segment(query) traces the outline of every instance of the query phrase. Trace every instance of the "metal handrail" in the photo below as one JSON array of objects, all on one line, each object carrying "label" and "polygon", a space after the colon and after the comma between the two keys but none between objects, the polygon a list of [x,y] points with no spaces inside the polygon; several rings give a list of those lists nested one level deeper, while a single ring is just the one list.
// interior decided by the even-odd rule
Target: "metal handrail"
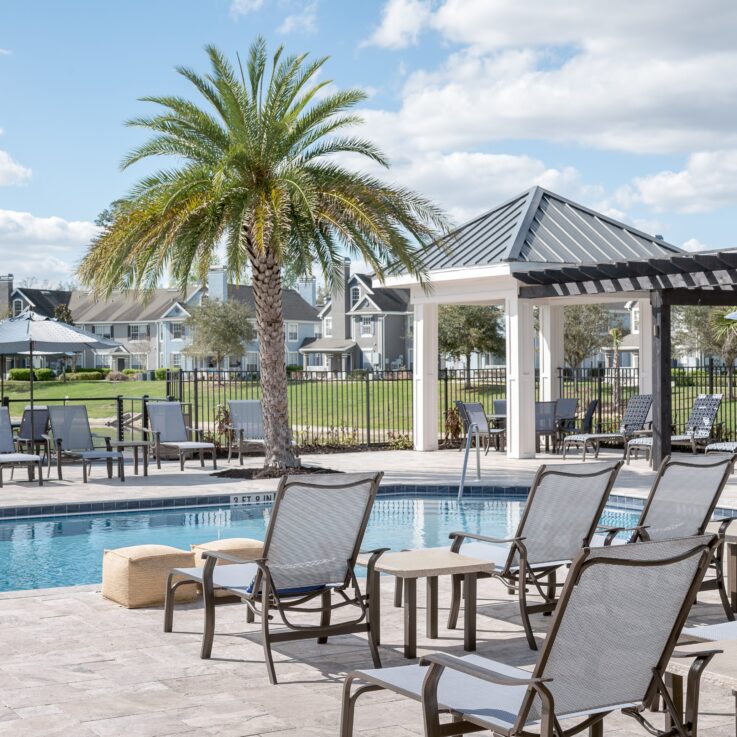
[{"label": "metal handrail", "polygon": [[476,452],[477,480],[481,481],[480,456],[480,435],[478,423],[469,423],[467,431],[467,435],[461,476],[457,498],[460,502],[463,497],[467,469],[472,437],[475,431],[476,439]]}]

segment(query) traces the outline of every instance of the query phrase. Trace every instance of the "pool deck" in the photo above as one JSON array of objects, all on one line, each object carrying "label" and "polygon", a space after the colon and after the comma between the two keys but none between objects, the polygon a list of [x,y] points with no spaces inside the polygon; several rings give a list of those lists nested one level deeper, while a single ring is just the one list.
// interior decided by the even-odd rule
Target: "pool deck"
[{"label": "pool deck", "polygon": [[[132,461],[126,464],[126,481],[122,483],[115,478],[107,479],[103,465],[95,465],[89,484],[83,484],[80,465],[64,465],[64,480],[58,482],[54,468],[42,487],[28,481],[24,470],[17,469],[13,480],[5,473],[5,485],[0,491],[0,516],[3,508],[43,505],[84,504],[106,502],[122,505],[127,500],[178,499],[274,490],[277,484],[276,479],[250,480],[213,477],[211,463],[202,470],[197,461],[189,461],[184,472],[180,472],[178,462],[164,461],[160,470],[152,463],[147,477],[133,475]],[[381,450],[377,451],[324,454],[305,454],[302,459],[304,464],[351,472],[358,470],[384,471],[384,485],[407,485],[415,487],[444,487],[448,493],[455,494],[460,480],[462,454],[454,450],[427,452]],[[564,462],[559,455],[539,455],[536,459],[510,460],[505,454],[492,451],[481,459],[481,482],[475,479],[475,466],[471,463],[467,477],[467,489],[479,485],[487,487],[528,487],[541,463],[558,465]],[[622,467],[612,494],[641,499],[646,497],[655,474],[643,459]],[[719,506],[737,510],[737,473],[728,481]],[[259,468],[264,461],[258,457],[249,457],[243,461],[246,466]],[[616,460],[620,455],[613,452],[601,452],[600,460]],[[218,460],[218,470],[237,467],[237,460],[228,464],[223,460]],[[568,457],[567,463],[582,463],[576,455]],[[705,456],[701,455],[697,459],[703,461]]]}]

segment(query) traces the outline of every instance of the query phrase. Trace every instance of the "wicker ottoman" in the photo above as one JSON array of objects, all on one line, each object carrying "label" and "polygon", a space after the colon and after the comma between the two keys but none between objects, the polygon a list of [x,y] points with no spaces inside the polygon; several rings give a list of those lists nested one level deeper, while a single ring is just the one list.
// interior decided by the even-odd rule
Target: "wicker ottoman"
[{"label": "wicker ottoman", "polygon": [[[206,551],[220,552],[232,555],[246,560],[250,560],[258,558],[262,555],[263,549],[263,542],[258,540],[246,538],[229,538],[190,546],[195,557],[195,567],[204,567],[205,560],[202,555]],[[215,591],[215,596],[218,597],[228,598],[227,593]],[[224,564],[228,564],[228,561],[218,561],[218,565]]]},{"label": "wicker ottoman", "polygon": [[[192,567],[194,563],[194,553],[165,545],[140,545],[110,550],[105,550],[103,558],[103,572],[102,595],[107,598],[127,608],[138,608],[159,605],[164,603],[167,576],[173,567]],[[197,598],[198,594],[195,586],[183,585],[176,590],[176,602],[192,601]]]}]

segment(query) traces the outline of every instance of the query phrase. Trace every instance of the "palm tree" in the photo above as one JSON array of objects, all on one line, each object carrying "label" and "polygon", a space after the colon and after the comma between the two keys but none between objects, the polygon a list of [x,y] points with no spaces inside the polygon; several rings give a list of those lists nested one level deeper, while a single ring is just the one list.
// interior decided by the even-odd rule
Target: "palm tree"
[{"label": "palm tree", "polygon": [[734,401],[735,397],[734,384],[734,366],[737,359],[737,321],[726,318],[727,315],[736,311],[736,306],[715,308],[710,312],[709,327],[713,342],[718,348],[726,369],[727,388],[729,401]]},{"label": "palm tree", "polygon": [[281,277],[285,267],[298,274],[308,273],[317,260],[330,285],[339,278],[345,251],[367,262],[380,280],[393,269],[406,270],[425,284],[424,245],[447,232],[447,221],[441,210],[424,197],[344,166],[340,157],[351,154],[386,167],[388,161],[373,143],[342,131],[362,121],[351,109],[366,97],[361,90],[329,92],[330,80],[317,80],[327,58],[309,61],[306,54],[287,57],[280,46],[268,63],[265,40],[259,38],[252,44],[244,70],[239,58],[235,68],[215,47],[206,47],[212,71],[204,77],[187,68],[177,68],[204,100],[204,105],[174,96],[142,98],[164,108],[155,115],[133,119],[129,124],[155,133],[152,138],[128,154],[122,168],[154,156],[175,157],[176,165],[144,177],[116,205],[107,226],[90,248],[78,271],[80,278],[102,296],[117,288],[152,290],[168,270],[183,290],[193,274],[203,281],[222,243],[229,277],[240,281],[249,270],[254,291],[260,352],[266,447],[265,465],[283,469],[296,463],[289,444],[287,377],[285,368]]}]

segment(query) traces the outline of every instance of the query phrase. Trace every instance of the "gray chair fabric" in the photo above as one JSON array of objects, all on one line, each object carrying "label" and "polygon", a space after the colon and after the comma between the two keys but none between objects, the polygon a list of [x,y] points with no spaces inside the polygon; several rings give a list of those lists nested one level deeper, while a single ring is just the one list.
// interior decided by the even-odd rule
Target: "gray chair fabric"
[{"label": "gray chair fabric", "polygon": [[[638,716],[656,693],[655,687],[662,683],[665,669],[716,542],[712,535],[612,548],[584,549],[572,563],[549,634],[532,673],[478,656],[456,658],[446,655],[428,656],[429,669],[421,664],[353,672],[346,678],[340,737],[353,735],[353,712],[363,684],[396,692],[418,701],[425,699],[425,735],[431,737],[450,733],[441,731],[440,712],[450,710],[460,717],[454,727],[464,734],[472,724],[482,726],[496,733],[515,735],[540,731],[543,718],[549,719],[545,726],[551,730],[554,720],[575,719],[568,729],[573,734],[586,719],[600,720],[613,711],[635,706]],[[544,684],[552,697],[552,714],[544,714],[535,684]],[[523,683],[488,683],[484,677],[521,679]],[[689,685],[689,697],[698,686],[698,677]],[[470,665],[480,669],[477,673],[462,671]],[[673,719],[682,720],[682,715],[671,713]]]},{"label": "gray chair fabric", "polygon": [[492,403],[493,410],[493,414],[500,415],[507,415],[507,400],[493,400]]},{"label": "gray chair fabric", "polygon": [[[0,408],[0,467],[5,466],[27,466],[29,474],[29,480],[31,480],[35,469],[38,471],[38,480],[40,486],[43,482],[43,475],[41,467],[42,459],[40,455],[17,452],[12,430],[12,425],[8,407],[4,406]],[[3,486],[2,473],[0,470],[0,486]]]},{"label": "gray chair fabric", "polygon": [[[458,399],[455,403],[460,415],[466,433],[471,432],[471,427],[475,424],[479,436],[484,439],[485,451],[487,453],[492,443],[492,441],[499,450],[501,440],[505,434],[505,428],[493,428],[489,423],[483,405],[477,402],[463,402]],[[473,433],[477,432],[474,428]]]},{"label": "gray chair fabric", "polygon": [[190,439],[188,429],[185,424],[183,408],[180,402],[168,401],[147,402],[147,411],[149,423],[154,442],[154,451],[158,468],[161,468],[161,448],[169,448],[174,450],[178,453],[180,464],[180,470],[184,471],[184,461],[187,454],[199,451],[200,463],[204,468],[204,451],[210,452],[213,464],[213,468],[217,468],[216,449],[214,443]]},{"label": "gray chair fabric", "polygon": [[263,443],[265,438],[262,404],[260,400],[228,400],[230,415],[230,424],[234,431],[243,434],[243,438],[249,442],[254,443]]},{"label": "gray chair fabric", "polygon": [[35,406],[32,411],[30,407],[25,408],[21,419],[21,423],[18,431],[17,438],[19,445],[25,445],[32,446],[36,444],[45,443],[45,435],[48,431],[49,427],[49,411],[47,406]]},{"label": "gray chair fabric", "polygon": [[706,445],[705,450],[705,454],[716,453],[726,453],[733,454],[737,452],[737,442],[717,442]]}]

